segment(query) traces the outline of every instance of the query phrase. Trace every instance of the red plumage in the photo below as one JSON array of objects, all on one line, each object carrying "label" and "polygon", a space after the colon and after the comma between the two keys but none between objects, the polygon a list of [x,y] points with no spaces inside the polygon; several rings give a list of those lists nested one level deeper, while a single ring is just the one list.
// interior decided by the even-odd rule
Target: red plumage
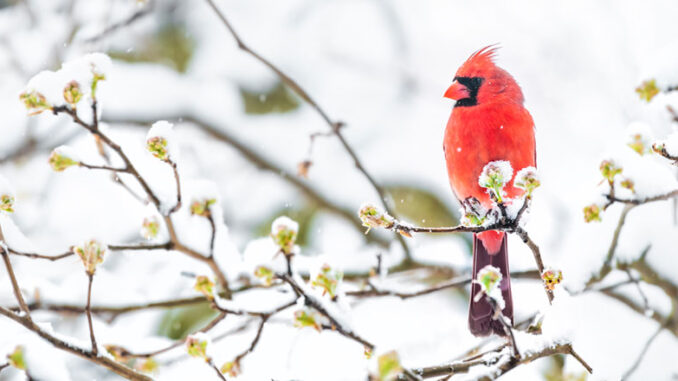
[{"label": "red plumage", "polygon": [[[509,73],[494,64],[496,47],[485,47],[470,56],[457,72],[453,83],[444,95],[457,101],[447,124],[444,139],[444,150],[450,184],[457,198],[461,201],[471,197],[476,199],[487,208],[491,207],[491,200],[488,192],[477,183],[484,166],[490,161],[505,160],[510,162],[515,174],[521,169],[536,165],[536,152],[533,119],[523,105],[524,98],[520,87]],[[503,314],[512,319],[512,305],[506,243],[503,232],[489,231],[474,235],[474,279],[478,270],[488,264],[499,267],[504,277],[501,286],[506,304]],[[469,319],[471,331],[477,335],[485,335],[493,331],[503,335],[503,329],[499,323],[491,320],[489,304],[484,301],[474,303],[473,298],[479,289],[475,284],[472,289]],[[504,189],[509,199],[522,194],[522,190],[514,187],[511,180]]]}]

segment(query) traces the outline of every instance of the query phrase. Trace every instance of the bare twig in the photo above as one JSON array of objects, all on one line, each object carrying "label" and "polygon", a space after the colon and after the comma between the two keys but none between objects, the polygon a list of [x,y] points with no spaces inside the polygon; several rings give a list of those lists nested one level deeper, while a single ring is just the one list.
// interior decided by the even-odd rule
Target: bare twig
[{"label": "bare twig", "polygon": [[638,356],[630,368],[626,371],[622,377],[622,380],[628,380],[632,374],[636,371],[645,356],[651,345],[654,341],[665,328],[665,325],[660,325],[654,334],[649,337]]},{"label": "bare twig", "polygon": [[211,358],[210,357],[207,361],[208,365],[213,369],[221,380],[226,381],[226,379],[217,366],[216,366]]},{"label": "bare twig", "polygon": [[672,198],[678,196],[678,189],[670,192],[650,197],[642,198],[627,199],[619,198],[615,196],[606,195],[609,201],[616,202],[633,205],[639,205],[657,201],[667,200]]},{"label": "bare twig", "polygon": [[103,165],[91,165],[86,163],[80,162],[79,161],[78,166],[90,169],[96,169],[109,171],[117,173],[128,173],[128,169],[126,168],[117,168],[109,166]]},{"label": "bare twig", "polygon": [[136,21],[140,19],[144,16],[151,13],[153,9],[153,0],[149,0],[147,5],[144,7],[139,9],[126,18],[107,27],[102,31],[100,33],[85,40],[86,43],[91,43],[96,42],[101,39],[108,36],[121,29],[132,24]]},{"label": "bare twig", "polygon": [[0,227],[0,254],[2,257],[11,283],[15,298],[19,304],[20,308],[25,315],[25,317],[28,321],[32,322],[30,311],[21,292],[21,290],[18,284],[9,256],[8,251],[5,246],[5,240],[4,235]]},{"label": "bare twig", "polygon": [[169,211],[169,215],[177,211],[181,208],[182,202],[182,195],[181,190],[180,179],[177,167],[177,165],[174,161],[170,161],[170,164],[172,168],[175,179],[177,195],[177,200],[176,205]]},{"label": "bare twig", "polygon": [[91,344],[92,348],[92,352],[96,357],[98,354],[98,348],[95,337],[92,319],[91,306],[91,298],[93,278],[93,274],[87,274],[88,282],[87,301],[85,309],[88,322]]},{"label": "bare twig", "polygon": [[626,205],[622,211],[617,225],[615,229],[611,243],[602,266],[596,275],[595,273],[587,282],[585,286],[589,287],[595,283],[599,282],[607,276],[612,269],[612,263],[617,247],[620,234],[625,223],[627,214],[633,209],[634,205]]},{"label": "bare twig", "polygon": [[510,322],[511,321],[507,322],[507,318],[502,314],[502,309],[498,305],[495,299],[486,294],[486,300],[490,305],[493,311],[492,316],[493,320],[497,320],[501,323],[503,327],[505,332],[509,338],[509,341],[513,350],[513,357],[517,359],[521,357]]},{"label": "bare twig", "polygon": [[23,252],[15,250],[11,248],[7,248],[10,254],[29,258],[38,259],[46,259],[51,261],[55,261],[72,256],[75,253],[71,250],[62,254],[54,255],[46,255],[34,253]]}]

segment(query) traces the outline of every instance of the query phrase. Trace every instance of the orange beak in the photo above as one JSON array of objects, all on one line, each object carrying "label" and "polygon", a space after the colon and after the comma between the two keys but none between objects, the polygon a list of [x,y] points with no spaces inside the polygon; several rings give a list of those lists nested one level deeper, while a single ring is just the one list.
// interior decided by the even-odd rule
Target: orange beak
[{"label": "orange beak", "polygon": [[452,84],[447,90],[444,95],[444,97],[456,100],[468,98],[470,95],[468,89],[462,84],[455,80]]}]

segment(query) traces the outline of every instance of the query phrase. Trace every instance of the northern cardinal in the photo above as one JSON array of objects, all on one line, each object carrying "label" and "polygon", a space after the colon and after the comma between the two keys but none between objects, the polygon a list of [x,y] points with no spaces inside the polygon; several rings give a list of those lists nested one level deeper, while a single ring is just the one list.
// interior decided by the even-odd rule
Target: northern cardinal
[{"label": "northern cardinal", "polygon": [[[479,186],[479,176],[487,162],[502,160],[509,161],[515,173],[522,168],[536,165],[536,151],[533,119],[523,105],[524,98],[520,87],[509,73],[495,65],[494,58],[497,47],[488,46],[472,54],[456,73],[453,83],[443,95],[456,101],[445,131],[443,148],[451,187],[458,200],[463,203],[474,198],[488,210],[493,206],[488,190]],[[473,235],[473,280],[477,275],[478,271],[487,265],[492,265],[500,269],[502,276],[500,286],[505,303],[503,314],[513,322],[513,307],[510,284],[506,233],[498,231],[487,231]],[[474,301],[480,289],[478,284],[472,284],[469,313],[469,326],[471,333],[477,336],[484,336],[493,332],[500,335],[505,335],[502,324],[492,318],[492,308],[484,298]],[[504,188],[507,197],[512,198],[522,195],[522,190],[514,187],[512,179]]]}]

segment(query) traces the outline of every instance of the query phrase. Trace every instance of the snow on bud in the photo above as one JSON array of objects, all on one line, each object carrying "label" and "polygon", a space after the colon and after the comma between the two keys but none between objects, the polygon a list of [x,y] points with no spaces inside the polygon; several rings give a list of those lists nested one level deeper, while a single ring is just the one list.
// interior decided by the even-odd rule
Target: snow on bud
[{"label": "snow on bud", "polygon": [[174,146],[173,131],[173,124],[166,121],[158,121],[152,125],[151,129],[148,131],[146,139],[146,146],[148,151],[154,156],[162,161],[169,162],[173,160],[173,156],[176,154]]},{"label": "snow on bud", "polygon": [[88,83],[90,96],[92,100],[96,100],[96,94],[98,89],[99,83],[107,78],[107,75],[112,66],[112,61],[106,54],[100,53],[90,53],[71,61],[64,63],[58,73],[62,74],[66,78],[70,80],[74,79],[81,83]]},{"label": "snow on bud", "polygon": [[154,215],[149,217],[144,218],[142,225],[141,232],[142,237],[147,240],[151,240],[157,237],[160,229],[160,221],[157,216]]},{"label": "snow on bud", "polygon": [[394,225],[395,221],[393,217],[373,204],[363,204],[360,209],[358,213],[359,217],[362,222],[363,226],[367,227],[365,234],[369,233],[371,228],[381,227],[386,229],[390,229]]},{"label": "snow on bud", "polygon": [[205,217],[211,216],[210,207],[216,203],[216,199],[204,199],[202,200],[193,200],[190,205],[190,214]]},{"label": "snow on bud", "polygon": [[655,79],[645,81],[639,86],[634,90],[639,96],[641,100],[645,100],[646,102],[650,102],[660,91],[656,83]]},{"label": "snow on bud", "polygon": [[514,187],[522,189],[525,191],[526,197],[530,197],[532,193],[536,188],[540,186],[540,182],[538,177],[536,167],[526,167],[517,172],[516,176],[514,180]]},{"label": "snow on bud", "polygon": [[592,204],[587,206],[583,208],[584,218],[587,223],[594,221],[602,221],[601,216],[602,209],[596,204]]},{"label": "snow on bud", "polygon": [[463,201],[462,206],[460,209],[460,213],[462,217],[460,221],[462,225],[467,226],[480,226],[486,223],[488,218],[488,210],[475,198],[468,198],[464,203]]},{"label": "snow on bud", "polygon": [[26,370],[25,352],[23,346],[19,345],[20,346],[16,346],[13,352],[7,355],[8,363],[13,367],[20,370]]},{"label": "snow on bud", "polygon": [[195,290],[203,294],[210,301],[214,299],[214,288],[215,284],[206,276],[201,275],[196,277],[196,281],[194,287]]},{"label": "snow on bud", "polygon": [[82,99],[83,94],[80,88],[79,82],[74,81],[70,81],[66,86],[63,91],[63,95],[64,99],[72,108],[76,108],[76,104]]},{"label": "snow on bud", "polygon": [[653,137],[651,132],[649,126],[643,123],[639,122],[631,123],[627,129],[627,146],[637,152],[638,154],[643,155],[651,151],[651,144]]},{"label": "snow on bud", "polygon": [[92,53],[68,62],[63,63],[62,67],[57,71],[42,71],[30,79],[24,90],[20,95],[21,100],[29,111],[29,115],[34,115],[61,105],[68,104],[73,108],[88,94],[90,99],[95,100],[98,83],[106,78],[106,73],[110,70],[111,64],[110,58],[104,54],[98,53]]},{"label": "snow on bud", "polygon": [[39,114],[46,110],[51,110],[52,106],[47,101],[45,96],[38,92],[34,90],[30,91],[24,92],[19,95],[20,99],[24,104],[30,116]]},{"label": "snow on bud", "polygon": [[72,148],[67,146],[62,145],[54,149],[48,158],[48,162],[54,171],[59,172],[63,171],[69,167],[79,165],[79,161],[77,156]]},{"label": "snow on bud", "polygon": [[314,310],[307,308],[295,311],[294,316],[294,326],[300,328],[308,327],[312,327],[320,332],[322,330],[322,326],[319,322],[320,315]]},{"label": "snow on bud", "polygon": [[97,266],[103,262],[106,249],[105,246],[96,240],[93,239],[86,242],[83,246],[79,247],[74,247],[73,250],[81,259],[88,275],[94,275],[96,270]]},{"label": "snow on bud", "polygon": [[324,264],[320,269],[320,271],[311,282],[312,286],[319,287],[323,290],[323,295],[328,294],[331,298],[335,298],[337,294],[337,288],[339,284],[343,278],[343,274],[341,271],[333,270],[328,264]]},{"label": "snow on bud", "polygon": [[397,376],[401,373],[403,369],[400,361],[398,353],[395,351],[390,351],[379,356],[377,360],[379,375],[379,380],[393,380],[397,379]]},{"label": "snow on bud", "polygon": [[474,302],[478,302],[484,294],[495,301],[500,310],[503,310],[505,303],[501,292],[500,285],[502,279],[502,275],[499,269],[491,265],[487,265],[481,269],[478,273],[474,283],[480,285],[480,291],[474,299]]},{"label": "snow on bud", "polygon": [[284,254],[288,254],[292,253],[298,234],[298,223],[285,216],[280,216],[273,221],[271,229],[271,236],[275,244]]},{"label": "snow on bud", "polygon": [[254,272],[254,276],[262,281],[266,286],[270,286],[272,284],[273,280],[275,274],[273,270],[268,267],[264,266],[257,266]]},{"label": "snow on bud", "polygon": [[560,284],[563,278],[561,270],[557,270],[549,268],[542,271],[541,277],[544,282],[545,287],[549,290],[555,290],[556,285]]},{"label": "snow on bud", "polygon": [[487,294],[491,294],[492,290],[498,287],[502,278],[502,275],[499,269],[491,265],[487,265],[478,272],[475,282],[481,286],[481,290]]},{"label": "snow on bud", "polygon": [[614,177],[618,174],[622,173],[622,168],[618,166],[611,160],[603,160],[600,165],[600,170],[603,177],[611,184],[614,182]]},{"label": "snow on bud", "polygon": [[502,203],[503,190],[504,186],[510,181],[513,175],[513,170],[509,161],[492,161],[485,165],[479,177],[478,182],[481,187],[486,188],[493,194],[498,202]]},{"label": "snow on bud", "polygon": [[15,197],[14,192],[7,181],[4,177],[0,176],[0,210],[5,212],[10,213],[14,212],[14,207]]},{"label": "snow on bud", "polygon": [[200,358],[207,361],[211,360],[207,353],[207,350],[210,343],[210,338],[204,333],[200,332],[189,335],[186,339],[186,349],[188,354],[193,357]]}]

